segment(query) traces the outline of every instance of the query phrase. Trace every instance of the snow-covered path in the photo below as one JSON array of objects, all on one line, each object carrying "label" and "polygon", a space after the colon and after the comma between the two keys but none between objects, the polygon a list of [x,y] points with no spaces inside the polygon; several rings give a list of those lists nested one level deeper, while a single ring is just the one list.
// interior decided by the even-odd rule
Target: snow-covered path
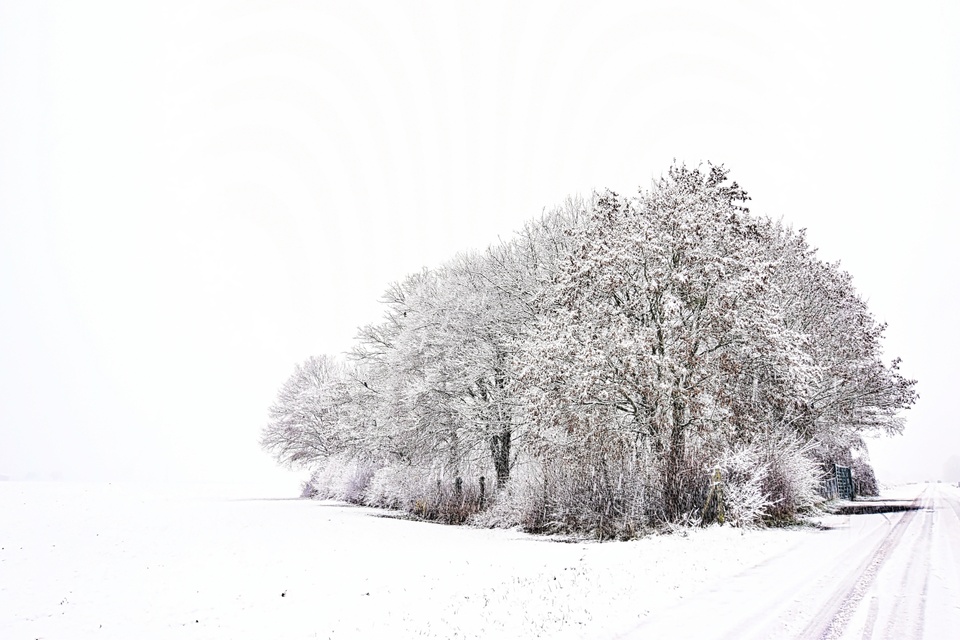
[{"label": "snow-covered path", "polygon": [[946,485],[916,485],[901,489],[900,497],[916,497],[921,509],[901,513],[829,517],[824,521],[833,528],[803,541],[801,545],[706,590],[676,606],[659,613],[619,636],[625,638],[679,637],[716,638],[846,638],[935,639],[956,637],[960,624],[960,490]]},{"label": "snow-covered path", "polygon": [[374,510],[312,501],[269,499],[247,489],[183,487],[179,489],[47,483],[0,483],[0,638],[194,638],[495,637],[501,638],[718,637],[823,637],[836,619],[848,623],[839,629],[860,638],[866,626],[878,637],[911,637],[922,625],[929,637],[942,637],[933,630],[958,629],[957,544],[960,539],[960,491],[932,485],[923,497],[929,509],[906,515],[834,517],[834,530],[743,531],[721,526],[627,543],[561,543],[516,532],[450,527],[389,518]]}]

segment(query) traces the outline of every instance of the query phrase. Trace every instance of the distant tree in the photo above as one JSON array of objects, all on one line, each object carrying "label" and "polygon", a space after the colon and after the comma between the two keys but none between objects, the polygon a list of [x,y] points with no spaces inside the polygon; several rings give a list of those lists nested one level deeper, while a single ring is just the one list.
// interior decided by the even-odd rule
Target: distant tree
[{"label": "distant tree", "polygon": [[348,384],[347,369],[335,360],[326,356],[309,358],[296,366],[294,372],[281,388],[276,401],[269,411],[270,420],[261,435],[261,446],[282,464],[293,467],[309,467],[318,460],[353,448],[360,434],[355,428],[350,409],[351,401]]}]

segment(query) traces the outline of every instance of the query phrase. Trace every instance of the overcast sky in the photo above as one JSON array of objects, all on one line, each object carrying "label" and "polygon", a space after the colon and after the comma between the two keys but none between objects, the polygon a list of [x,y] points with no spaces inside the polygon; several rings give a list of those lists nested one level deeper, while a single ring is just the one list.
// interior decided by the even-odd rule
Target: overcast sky
[{"label": "overcast sky", "polygon": [[960,481],[960,426],[956,417],[960,275],[960,4],[955,2],[649,3],[439,3],[287,1],[139,2],[1,0],[0,5],[0,475],[59,474],[66,478],[229,479],[268,476],[275,467],[257,444],[267,409],[295,363],[310,355],[347,351],[358,325],[379,319],[378,298],[389,282],[469,248],[482,248],[570,195],[609,187],[626,194],[648,185],[676,160],[722,162],[753,197],[751,209],[804,227],[823,258],[841,261],[879,319],[888,323],[887,354],[903,357],[903,372],[919,381],[920,401],[908,414],[906,434],[871,446],[881,482],[941,477],[952,455]]}]

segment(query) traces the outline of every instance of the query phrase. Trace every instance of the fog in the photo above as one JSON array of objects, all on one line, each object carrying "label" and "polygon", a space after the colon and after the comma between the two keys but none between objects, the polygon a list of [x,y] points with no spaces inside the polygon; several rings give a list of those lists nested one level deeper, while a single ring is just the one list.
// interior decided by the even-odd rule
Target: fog
[{"label": "fog", "polygon": [[568,196],[608,187],[625,194],[647,185],[674,161],[723,163],[752,196],[751,210],[804,227],[824,258],[841,261],[887,330],[887,354],[903,358],[903,374],[919,380],[920,401],[908,413],[905,435],[870,443],[880,481],[960,479],[960,435],[954,410],[960,258],[957,253],[960,158],[960,8],[954,3],[803,3],[786,8],[746,1],[721,8],[713,3],[573,4],[301,2],[95,2],[11,2],[0,4],[0,476],[76,479],[221,480],[277,477],[278,471],[256,442],[273,398],[295,363],[311,355],[347,351],[358,325],[379,319],[378,297],[390,282],[466,249],[485,247]]}]

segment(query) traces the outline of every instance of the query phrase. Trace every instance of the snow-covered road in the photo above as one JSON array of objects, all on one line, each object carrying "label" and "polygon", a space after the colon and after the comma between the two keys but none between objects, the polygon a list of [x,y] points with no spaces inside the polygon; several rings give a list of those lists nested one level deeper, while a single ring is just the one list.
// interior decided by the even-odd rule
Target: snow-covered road
[{"label": "snow-covered road", "polygon": [[901,514],[827,517],[831,530],[802,529],[751,531],[717,527],[625,543],[561,543],[516,532],[433,525],[386,517],[374,510],[322,502],[271,499],[244,487],[158,487],[0,482],[0,638],[309,638],[382,637],[613,638],[954,637],[960,626],[960,490],[940,485],[904,489],[912,497],[922,491],[923,510]]},{"label": "snow-covered road", "polygon": [[960,492],[955,487],[933,484],[900,488],[898,498],[916,498],[919,509],[900,513],[828,517],[823,520],[831,529],[804,540],[801,544],[728,580],[724,580],[620,635],[624,638],[676,637],[681,638],[827,638],[940,639],[960,637]]}]

